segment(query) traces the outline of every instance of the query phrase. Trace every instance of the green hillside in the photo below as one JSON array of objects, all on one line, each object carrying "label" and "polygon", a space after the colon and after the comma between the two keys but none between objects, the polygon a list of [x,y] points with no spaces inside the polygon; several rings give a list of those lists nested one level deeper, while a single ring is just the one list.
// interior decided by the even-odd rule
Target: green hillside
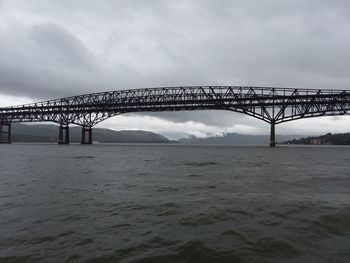
[{"label": "green hillside", "polygon": [[284,143],[288,144],[295,144],[316,145],[350,145],[350,133],[346,133],[338,134],[327,133],[327,134],[319,136],[314,136],[298,139],[291,140]]},{"label": "green hillside", "polygon": [[[108,129],[93,128],[93,141],[97,142],[106,143],[170,143],[170,141],[165,137],[161,135],[150,132],[144,131],[137,131],[133,130],[127,131],[116,131]],[[34,125],[18,124],[14,124],[12,130],[12,141],[15,142],[53,142],[53,143],[58,141],[58,126],[54,125]],[[81,127],[70,127],[70,141],[74,143],[75,142],[80,142],[81,131]]]}]

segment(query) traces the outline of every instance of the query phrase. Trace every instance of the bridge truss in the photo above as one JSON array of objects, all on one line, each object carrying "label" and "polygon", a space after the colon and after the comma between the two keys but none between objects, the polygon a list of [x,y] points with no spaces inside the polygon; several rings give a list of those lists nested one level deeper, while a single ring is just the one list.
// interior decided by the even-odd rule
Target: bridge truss
[{"label": "bridge truss", "polygon": [[123,113],[140,112],[207,110],[227,110],[246,114],[271,124],[271,133],[270,146],[275,146],[275,125],[285,122],[299,119],[323,116],[345,115],[349,114],[350,104],[350,90],[310,89],[298,89],[263,87],[229,86],[184,86],[182,87],[167,87],[125,90],[87,94],[16,106],[0,108],[0,142],[11,142],[11,123],[22,122],[53,122],[59,124],[59,143],[69,143],[69,125],[74,124],[82,127],[82,143],[92,143],[92,127],[103,120]]}]

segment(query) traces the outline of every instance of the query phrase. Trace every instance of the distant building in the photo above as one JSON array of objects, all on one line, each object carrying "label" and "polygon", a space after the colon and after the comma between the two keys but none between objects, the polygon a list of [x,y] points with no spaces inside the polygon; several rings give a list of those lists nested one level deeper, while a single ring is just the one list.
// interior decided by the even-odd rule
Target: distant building
[{"label": "distant building", "polygon": [[314,138],[316,139],[311,139],[310,144],[315,145],[319,145],[323,144],[322,140],[318,138]]}]

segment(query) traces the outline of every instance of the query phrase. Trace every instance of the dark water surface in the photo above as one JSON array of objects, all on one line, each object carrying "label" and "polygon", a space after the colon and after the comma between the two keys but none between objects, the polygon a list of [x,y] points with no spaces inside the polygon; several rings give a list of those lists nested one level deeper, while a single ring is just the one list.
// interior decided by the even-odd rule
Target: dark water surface
[{"label": "dark water surface", "polygon": [[67,146],[47,145],[14,144],[0,146],[0,262],[325,262],[350,262],[350,147],[278,147],[274,149],[263,147],[186,146],[180,145],[95,145],[91,146],[71,145]]}]

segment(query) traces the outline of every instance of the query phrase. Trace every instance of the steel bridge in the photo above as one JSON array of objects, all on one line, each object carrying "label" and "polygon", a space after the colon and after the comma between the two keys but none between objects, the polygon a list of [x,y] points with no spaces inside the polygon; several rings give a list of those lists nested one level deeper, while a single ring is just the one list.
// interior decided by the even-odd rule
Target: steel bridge
[{"label": "steel bridge", "polygon": [[82,127],[81,144],[92,144],[92,127],[103,120],[123,113],[140,112],[209,110],[227,110],[246,114],[266,122],[270,124],[270,146],[275,146],[275,125],[282,123],[299,119],[323,116],[345,115],[349,114],[350,104],[350,90],[312,89],[301,89],[262,87],[232,86],[184,86],[180,87],[168,87],[122,90],[81,95],[16,106],[0,108],[0,143],[11,143],[11,124],[19,122],[53,122],[59,125],[58,144],[69,144],[69,125],[74,124]]}]

